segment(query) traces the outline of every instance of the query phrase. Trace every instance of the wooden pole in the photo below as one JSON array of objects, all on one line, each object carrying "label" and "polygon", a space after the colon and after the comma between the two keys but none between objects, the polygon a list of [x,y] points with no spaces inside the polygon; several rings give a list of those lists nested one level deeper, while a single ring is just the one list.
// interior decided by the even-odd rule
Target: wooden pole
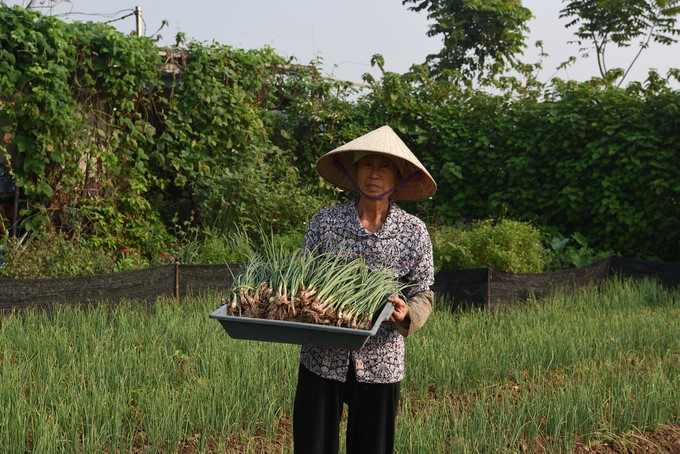
[{"label": "wooden pole", "polygon": [[134,12],[135,10],[136,20],[136,26],[137,36],[139,37],[143,36],[143,27],[142,14],[142,10],[141,6],[136,6]]},{"label": "wooden pole", "polygon": [[489,265],[487,265],[487,309],[491,309],[491,292],[492,272],[492,267]]},{"label": "wooden pole", "polygon": [[180,299],[179,278],[179,269],[180,265],[178,260],[175,263],[175,296],[176,300]]}]

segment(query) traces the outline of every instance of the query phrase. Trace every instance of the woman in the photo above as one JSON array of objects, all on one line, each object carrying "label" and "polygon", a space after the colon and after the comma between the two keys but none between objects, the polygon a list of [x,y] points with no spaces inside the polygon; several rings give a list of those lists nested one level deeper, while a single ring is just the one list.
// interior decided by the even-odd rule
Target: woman
[{"label": "woman", "polygon": [[384,266],[392,268],[400,280],[409,285],[405,300],[395,295],[388,299],[395,308],[389,323],[383,323],[375,336],[370,337],[360,352],[309,346],[302,346],[293,418],[295,453],[337,453],[339,446],[339,428],[344,402],[349,406],[346,439],[347,453],[393,453],[396,415],[399,397],[400,383],[404,376],[404,337],[417,331],[426,321],[432,309],[433,294],[430,288],[434,281],[431,239],[425,225],[421,220],[401,209],[394,201],[416,201],[431,197],[437,191],[434,180],[420,162],[389,126],[384,126],[327,153],[317,161],[317,171],[324,179],[341,188],[358,193],[358,199],[322,209],[310,220],[302,247],[322,253],[339,253],[351,259],[362,257],[372,271]]}]

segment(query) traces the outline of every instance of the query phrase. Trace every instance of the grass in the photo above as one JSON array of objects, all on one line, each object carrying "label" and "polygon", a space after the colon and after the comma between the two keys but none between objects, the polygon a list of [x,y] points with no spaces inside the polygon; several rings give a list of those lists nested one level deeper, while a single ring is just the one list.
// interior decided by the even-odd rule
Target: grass
[{"label": "grass", "polygon": [[[159,300],[152,309],[130,302],[111,308],[103,305],[89,308],[57,307],[51,313],[29,312],[0,317],[0,443],[6,453],[135,452],[292,452],[291,411],[297,371],[298,346],[231,339],[209,315],[219,297],[202,297],[181,301]],[[572,452],[576,443],[614,439],[621,434],[678,422],[680,411],[680,308],[677,291],[664,290],[651,280],[625,280],[569,294],[560,292],[544,301],[529,302],[506,312],[467,311],[451,313],[441,301],[424,329],[407,341],[407,376],[402,385],[402,402],[398,419],[397,452]]]}]

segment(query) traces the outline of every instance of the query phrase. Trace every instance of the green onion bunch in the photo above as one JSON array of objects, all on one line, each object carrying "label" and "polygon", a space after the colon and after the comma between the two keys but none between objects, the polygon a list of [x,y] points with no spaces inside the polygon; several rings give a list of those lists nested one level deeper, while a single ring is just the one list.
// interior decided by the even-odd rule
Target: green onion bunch
[{"label": "green onion bunch", "polygon": [[407,286],[395,280],[394,271],[385,267],[371,272],[361,258],[349,261],[341,255],[315,254],[311,251],[287,252],[269,245],[260,252],[252,254],[239,275],[234,278],[230,296],[228,311],[230,315],[338,326],[359,329],[371,329],[373,314],[379,310],[389,295],[402,292]]}]

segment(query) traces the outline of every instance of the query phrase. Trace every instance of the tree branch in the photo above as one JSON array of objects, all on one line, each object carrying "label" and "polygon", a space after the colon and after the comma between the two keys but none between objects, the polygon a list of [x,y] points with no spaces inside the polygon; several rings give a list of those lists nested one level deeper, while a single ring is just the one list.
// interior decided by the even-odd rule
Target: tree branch
[{"label": "tree branch", "polygon": [[626,70],[619,83],[616,87],[620,87],[623,82],[626,78],[629,72],[634,65],[644,49],[648,48],[650,42],[653,35],[653,32],[655,28],[655,25],[652,25],[644,43],[640,45],[639,50]]}]

